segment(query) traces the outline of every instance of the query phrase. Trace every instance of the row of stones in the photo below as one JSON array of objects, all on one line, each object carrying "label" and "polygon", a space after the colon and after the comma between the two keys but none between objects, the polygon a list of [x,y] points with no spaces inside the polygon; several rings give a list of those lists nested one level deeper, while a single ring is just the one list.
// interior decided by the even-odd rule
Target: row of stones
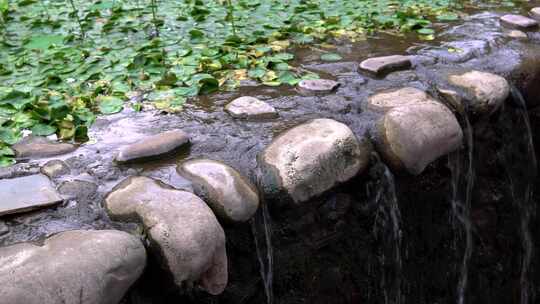
[{"label": "row of stones", "polygon": [[[290,199],[297,203],[304,202],[362,173],[368,165],[373,146],[394,170],[405,170],[413,174],[420,174],[430,162],[459,148],[462,142],[463,132],[452,111],[446,106],[419,89],[409,87],[377,93],[369,98],[366,109],[383,114],[373,133],[373,144],[367,136],[359,138],[345,124],[329,119],[315,119],[297,126],[277,136],[258,158],[262,176],[262,190],[265,196]],[[193,182],[195,194],[179,190],[147,177],[131,177],[119,184],[106,198],[105,207],[112,220],[137,222],[143,225],[150,241],[149,251],[173,277],[178,286],[197,285],[212,294],[221,294],[227,283],[228,277],[224,230],[216,216],[223,222],[243,222],[252,217],[259,205],[259,195],[251,182],[230,166],[214,160],[197,159],[183,162],[178,166],[178,172]],[[50,237],[41,247],[26,243],[0,248],[0,274],[3,296],[8,302],[45,303],[76,302],[82,295],[90,303],[117,303],[127,289],[142,273],[146,262],[145,248],[137,238],[118,231],[69,231]],[[477,114],[488,115],[498,108],[508,96],[509,86],[504,78],[488,73],[474,71],[459,75],[448,76],[450,83],[471,93],[468,108]],[[116,157],[117,162],[141,161],[157,155],[172,152],[189,142],[189,136],[179,129],[151,137],[122,149]],[[275,117],[277,112],[267,104],[252,98],[244,98],[228,104],[227,111],[237,118],[249,118],[255,107],[256,117],[261,117],[259,113],[273,113],[262,118]],[[409,68],[411,64],[408,56],[390,56],[370,59],[361,63],[360,68],[378,75],[392,70]],[[315,80],[300,83],[300,88],[308,91],[329,92],[336,88],[336,83],[326,80]],[[439,92],[449,100],[454,108],[463,109],[464,102],[454,90],[440,87]],[[53,265],[42,261],[54,260]]]}]

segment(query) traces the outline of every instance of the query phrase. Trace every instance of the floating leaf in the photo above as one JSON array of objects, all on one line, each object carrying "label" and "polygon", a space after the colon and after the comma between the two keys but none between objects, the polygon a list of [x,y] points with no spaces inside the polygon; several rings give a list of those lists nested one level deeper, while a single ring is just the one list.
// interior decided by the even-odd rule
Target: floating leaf
[{"label": "floating leaf", "polygon": [[320,56],[321,60],[326,61],[332,62],[341,60],[343,59],[339,54],[333,53],[325,53]]},{"label": "floating leaf", "polygon": [[52,46],[53,45],[62,45],[63,43],[64,37],[60,35],[42,35],[38,36],[35,36],[30,39],[25,45],[26,48],[32,49],[36,49],[45,50]]},{"label": "floating leaf", "polygon": [[120,112],[123,108],[123,101],[119,98],[111,96],[105,96],[101,98],[100,97],[99,109],[101,113],[106,114],[112,114]]},{"label": "floating leaf", "polygon": [[33,126],[31,130],[32,132],[32,134],[39,136],[47,136],[55,133],[57,129],[56,127],[40,123]]}]

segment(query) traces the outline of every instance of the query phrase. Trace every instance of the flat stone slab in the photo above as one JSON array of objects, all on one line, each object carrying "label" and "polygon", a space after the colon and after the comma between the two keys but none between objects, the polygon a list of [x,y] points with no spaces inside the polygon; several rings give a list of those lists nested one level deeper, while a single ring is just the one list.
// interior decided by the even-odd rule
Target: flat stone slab
[{"label": "flat stone slab", "polygon": [[367,108],[372,111],[384,113],[395,107],[402,106],[406,106],[420,103],[431,102],[436,102],[433,98],[426,93],[426,92],[416,88],[410,87],[404,87],[406,88],[394,89],[385,91],[377,93],[373,95],[368,98]]},{"label": "flat stone slab", "polygon": [[502,105],[510,93],[510,87],[506,79],[500,76],[490,73],[478,71],[472,71],[459,75],[450,75],[448,78],[450,84],[458,87],[470,93],[472,97],[468,105],[471,111],[476,114],[490,114]]},{"label": "flat stone slab", "polygon": [[516,39],[527,39],[528,37],[526,33],[522,31],[518,30],[512,30],[505,32],[505,34],[508,37]]},{"label": "flat stone slab", "polygon": [[532,9],[531,8],[530,15],[531,17],[535,19],[540,20],[540,7],[536,7]]},{"label": "flat stone slab", "polygon": [[376,57],[367,59],[361,62],[359,67],[363,71],[367,72],[376,76],[380,77],[384,76],[389,73],[401,70],[405,70],[411,68],[411,56],[395,55],[390,56]]},{"label": "flat stone slab", "polygon": [[255,213],[259,206],[259,199],[257,191],[254,185],[237,171],[233,168],[221,162],[207,159],[197,159],[186,161],[180,164],[177,171],[183,176],[192,181],[195,193],[208,203],[218,218],[226,221],[235,222],[244,222],[250,219]]},{"label": "flat stone slab", "polygon": [[59,233],[47,238],[41,246],[34,243],[21,243],[0,248],[0,287],[1,303],[20,304],[62,304],[73,303],[102,304],[118,304],[122,299],[129,288],[142,274],[146,264],[146,251],[141,241],[136,237],[124,232],[112,230],[88,231],[74,230]]},{"label": "flat stone slab", "polygon": [[298,83],[298,87],[302,93],[329,93],[335,90],[339,87],[339,83],[335,81],[326,79],[315,79],[311,80],[303,80]]},{"label": "flat stone slab", "polygon": [[505,15],[500,18],[500,22],[505,26],[523,30],[532,29],[538,27],[538,22],[535,20],[524,16],[512,14],[507,14],[509,15]]},{"label": "flat stone slab", "polygon": [[278,116],[278,114],[274,107],[265,102],[253,97],[249,96],[244,96],[236,99],[231,102],[225,106],[225,111],[229,113],[232,117],[242,119],[265,119],[274,118]]},{"label": "flat stone slab", "polygon": [[314,119],[288,130],[276,137],[257,159],[262,172],[262,183],[263,191],[269,196],[274,197],[278,200],[288,201],[292,199],[293,203],[301,203],[321,194],[339,184],[347,181],[355,176],[367,167],[372,146],[363,138],[360,142],[350,128],[342,123],[331,119]]},{"label": "flat stone slab", "polygon": [[57,204],[63,201],[63,199],[59,194],[49,179],[45,175],[39,174],[11,179],[6,179],[0,180],[0,193],[3,195],[0,203],[0,216],[8,214],[21,213]]},{"label": "flat stone slab", "polygon": [[169,131],[156,135],[147,137],[133,144],[123,147],[118,154],[115,159],[118,163],[125,163],[143,161],[168,155],[172,153],[186,144],[191,140],[188,134],[181,130],[175,130],[173,131]]},{"label": "flat stone slab", "polygon": [[453,113],[445,106],[438,103],[430,102],[396,107],[387,112],[377,125],[377,148],[385,160],[393,169],[406,171],[415,175],[419,174],[434,160],[459,148],[462,144],[463,132]]},{"label": "flat stone slab", "polygon": [[69,153],[74,151],[78,148],[74,145],[66,143],[61,143],[48,140],[47,138],[30,136],[24,139],[18,143],[12,146],[17,158],[27,158],[34,159],[51,157],[55,156]]}]

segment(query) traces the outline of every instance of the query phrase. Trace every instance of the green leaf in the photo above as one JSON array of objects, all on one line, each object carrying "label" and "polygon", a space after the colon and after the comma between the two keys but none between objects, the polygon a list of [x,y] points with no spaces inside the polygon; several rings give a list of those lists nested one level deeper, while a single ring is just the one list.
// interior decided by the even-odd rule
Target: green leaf
[{"label": "green leaf", "polygon": [[33,36],[25,45],[26,48],[32,49],[36,49],[45,50],[52,46],[53,45],[59,45],[59,46],[63,44],[64,37],[60,35],[42,35],[38,36]]},{"label": "green leaf", "polygon": [[16,143],[21,139],[21,135],[19,131],[18,130],[14,130],[10,128],[0,127],[0,141],[1,141],[9,145],[12,145]]},{"label": "green leaf", "polygon": [[339,54],[333,53],[325,53],[320,56],[321,60],[326,61],[332,62],[341,60],[343,59]]},{"label": "green leaf", "polygon": [[457,14],[453,13],[447,13],[436,16],[438,17],[435,18],[440,21],[454,21],[459,20],[459,16]]},{"label": "green leaf", "polygon": [[201,94],[209,94],[215,92],[219,89],[219,83],[217,79],[212,76],[208,74],[197,74],[192,77],[193,82],[198,86],[199,92]]},{"label": "green leaf", "polygon": [[422,35],[432,35],[436,32],[432,29],[428,28],[423,28],[418,30],[417,29],[417,33],[421,34]]},{"label": "green leaf", "polygon": [[39,136],[47,136],[55,133],[57,129],[56,128],[56,127],[40,123],[35,125],[31,128],[32,134]]},{"label": "green leaf", "polygon": [[100,99],[99,108],[100,112],[104,114],[112,114],[120,112],[123,108],[123,101],[119,98],[111,96],[105,96]]},{"label": "green leaf", "polygon": [[9,1],[7,0],[0,0],[0,13],[4,14],[7,13],[7,12],[9,8]]}]

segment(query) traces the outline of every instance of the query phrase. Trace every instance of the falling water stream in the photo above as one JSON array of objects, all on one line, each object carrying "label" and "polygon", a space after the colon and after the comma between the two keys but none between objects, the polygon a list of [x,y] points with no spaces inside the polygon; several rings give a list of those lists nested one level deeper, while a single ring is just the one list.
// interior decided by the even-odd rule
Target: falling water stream
[{"label": "falling water stream", "polygon": [[471,205],[472,191],[474,184],[474,178],[473,157],[474,149],[473,134],[471,125],[467,115],[464,111],[459,111],[464,125],[464,133],[466,140],[466,156],[465,158],[461,150],[449,156],[449,164],[452,174],[452,197],[451,201],[454,218],[461,224],[465,238],[465,247],[460,267],[457,290],[457,304],[464,304],[467,292],[469,263],[473,252],[473,243],[471,213]]},{"label": "falling water stream", "polygon": [[383,249],[379,259],[383,269],[381,281],[385,304],[398,304],[402,303],[402,292],[401,288],[402,278],[402,263],[401,252],[402,244],[401,215],[396,194],[394,177],[386,165],[381,162],[377,165],[381,167],[379,174],[379,184],[375,193],[374,199],[378,206],[376,213],[374,231],[375,236],[383,242]]},{"label": "falling water stream", "polygon": [[[260,210],[252,220],[251,223],[252,231],[256,248],[257,257],[259,262],[261,277],[264,285],[264,289],[267,300],[267,304],[273,304],[273,250],[271,236],[271,222],[267,204],[263,201]],[[261,233],[260,228],[262,225],[262,237],[265,239],[261,243],[260,237]]]},{"label": "falling water stream", "polygon": [[531,127],[525,100],[517,88],[512,85],[511,93],[520,121],[517,122],[523,130],[522,131],[524,136],[515,136],[515,134],[510,134],[506,145],[500,156],[507,174],[511,196],[514,204],[518,210],[520,218],[520,234],[522,250],[520,276],[520,304],[527,304],[534,303],[534,294],[530,294],[533,290],[530,281],[530,269],[534,252],[534,245],[531,234],[530,227],[531,218],[535,215],[535,206],[532,200],[533,183],[537,173],[537,161],[532,136]]}]

